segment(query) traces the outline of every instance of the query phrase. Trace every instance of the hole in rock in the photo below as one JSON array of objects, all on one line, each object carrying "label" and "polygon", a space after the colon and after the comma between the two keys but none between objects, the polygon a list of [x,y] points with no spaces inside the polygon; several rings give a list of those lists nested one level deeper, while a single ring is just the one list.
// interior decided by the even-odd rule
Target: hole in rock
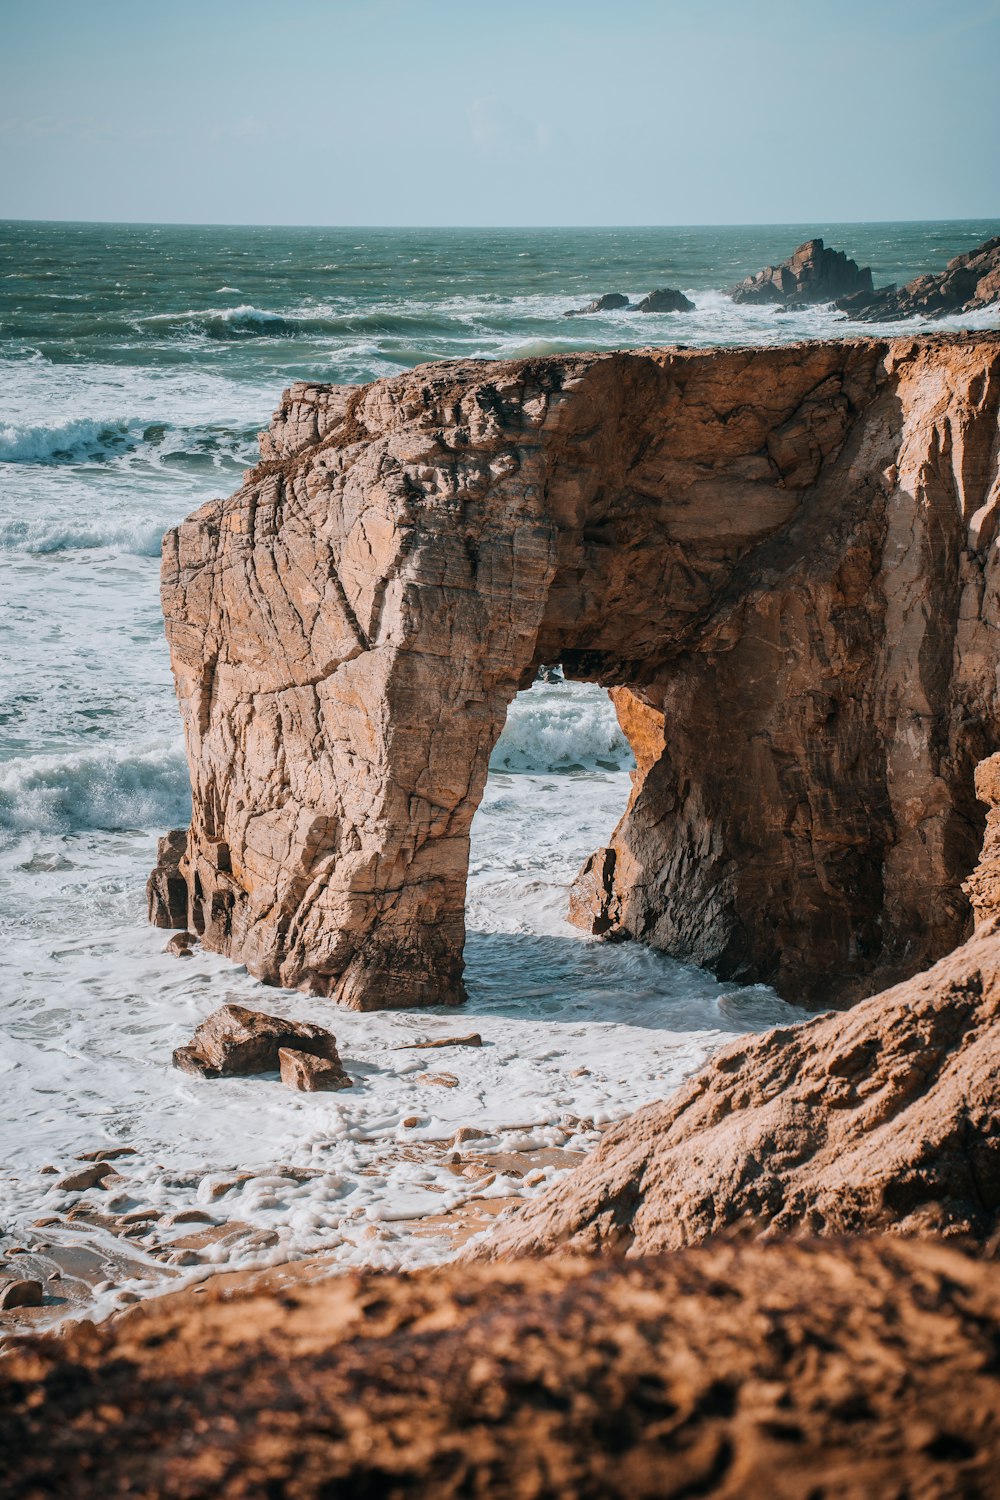
[{"label": "hole in rock", "polygon": [[740,990],[637,942],[599,942],[568,922],[570,889],[587,857],[607,845],[628,804],[635,761],[606,690],[594,684],[566,680],[558,668],[545,670],[511,702],[504,729],[492,753],[486,789],[473,823],[466,906],[465,978],[470,1010],[539,1020],[617,1023],[656,1029],[741,1030],[789,1019],[789,1010],[763,985]]}]

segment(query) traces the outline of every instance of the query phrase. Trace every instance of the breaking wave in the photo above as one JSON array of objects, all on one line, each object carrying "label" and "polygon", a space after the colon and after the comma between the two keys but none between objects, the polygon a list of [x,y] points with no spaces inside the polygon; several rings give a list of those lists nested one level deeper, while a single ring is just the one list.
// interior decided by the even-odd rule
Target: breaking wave
[{"label": "breaking wave", "polygon": [[112,460],[136,453],[155,462],[166,461],[241,466],[254,462],[258,428],[219,424],[179,426],[167,422],[136,418],[78,419],[57,425],[0,423],[0,463],[50,465]]},{"label": "breaking wave", "polygon": [[143,439],[143,424],[124,420],[97,420],[82,418],[55,426],[10,424],[0,425],[0,462],[13,463],[48,464],[114,456],[135,448]]},{"label": "breaking wave", "polygon": [[516,698],[508,711],[507,721],[491,757],[490,766],[493,771],[537,773],[603,769],[612,771],[633,769],[635,762],[606,692],[594,685],[569,683],[537,684]]},{"label": "breaking wave", "polygon": [[46,555],[67,551],[107,549],[114,552],[152,558],[160,556],[166,524],[138,519],[70,521],[50,517],[37,519],[12,518],[0,523],[0,551],[38,555]]},{"label": "breaking wave", "polygon": [[141,747],[101,749],[62,755],[49,754],[16,758],[0,765],[0,827],[12,831],[75,832],[85,830],[119,830],[178,826],[190,817],[189,779],[181,742],[162,740]]}]

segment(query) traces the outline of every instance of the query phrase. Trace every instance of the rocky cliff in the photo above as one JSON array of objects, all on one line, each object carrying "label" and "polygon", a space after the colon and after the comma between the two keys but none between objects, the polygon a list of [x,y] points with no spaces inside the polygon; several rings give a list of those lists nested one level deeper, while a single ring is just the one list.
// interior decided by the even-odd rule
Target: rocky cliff
[{"label": "rocky cliff", "polygon": [[415,1276],[350,1275],[311,1284],[269,1279],[159,1299],[99,1329],[86,1324],[63,1339],[35,1340],[0,1361],[0,1485],[7,1500],[103,1500],[124,1494],[143,1500],[367,1497],[516,1500],[754,1500],[995,1497],[1000,1466],[1000,1268],[935,1244],[884,1241],[713,1247],[642,1262],[567,1260],[499,1267],[448,1267]]},{"label": "rocky cliff", "polygon": [[843,1003],[920,969],[962,940],[971,922],[964,891],[983,831],[972,768],[997,742],[1000,335],[691,352],[672,350],[429,366],[362,388],[293,386],[262,441],[262,460],[235,496],[205,506],[164,539],[163,601],[192,774],[194,813],[187,837],[168,842],[153,916],[187,926],[267,980],[308,987],[356,1007],[460,1001],[469,830],[508,703],[543,661],[609,686],[639,762],[627,815],[579,880],[573,909],[595,931],[636,938],[740,980],[765,980],[802,1003]]},{"label": "rocky cliff", "polygon": [[726,1047],[668,1100],[649,1105],[615,1126],[589,1160],[539,1199],[516,1213],[470,1253],[485,1258],[603,1249],[637,1255],[676,1249],[732,1231],[758,1236],[876,1232],[923,1233],[987,1243],[1000,1231],[1000,919],[993,917],[973,939],[921,976],[860,1003],[845,1015],[834,1014],[792,1029],[780,1028]]}]

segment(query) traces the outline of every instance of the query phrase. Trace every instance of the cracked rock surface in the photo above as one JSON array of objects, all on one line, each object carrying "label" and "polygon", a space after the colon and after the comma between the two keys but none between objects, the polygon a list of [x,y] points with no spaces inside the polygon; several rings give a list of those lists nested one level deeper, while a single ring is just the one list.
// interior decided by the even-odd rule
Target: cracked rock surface
[{"label": "cracked rock surface", "polygon": [[701,351],[664,350],[428,365],[366,387],[292,386],[262,441],[262,459],[236,495],[204,506],[164,539],[163,601],[193,783],[193,824],[164,845],[164,866],[149,895],[154,920],[186,927],[269,982],[307,988],[355,1008],[460,1002],[469,830],[509,701],[543,662],[562,662],[567,675],[608,685],[639,762],[629,808],[609,842],[586,866],[574,895],[575,920],[608,937],[633,937],[734,980],[768,982],[798,1004],[845,1004],[915,972],[963,940],[971,921],[962,883],[973,868],[983,826],[971,771],[1000,740],[997,706],[1000,334]]}]

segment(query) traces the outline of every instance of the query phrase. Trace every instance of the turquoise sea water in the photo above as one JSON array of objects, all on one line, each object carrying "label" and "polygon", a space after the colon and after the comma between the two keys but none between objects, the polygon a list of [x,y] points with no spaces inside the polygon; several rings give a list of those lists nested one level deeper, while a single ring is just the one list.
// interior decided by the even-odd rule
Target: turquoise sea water
[{"label": "turquoise sea water", "polygon": [[[283,1253],[318,1247],[359,1215],[392,1217],[397,1190],[412,1208],[414,1182],[370,1173],[371,1158],[345,1140],[394,1140],[400,1119],[427,1108],[390,1049],[419,1019],[337,1018],[336,1027],[367,1080],[346,1102],[290,1099],[239,1079],[200,1089],[169,1069],[169,1052],[227,995],[303,1015],[303,998],[263,992],[241,971],[207,954],[180,965],[143,921],[143,889],[158,832],[185,820],[189,794],[157,593],[161,533],[207,498],[231,492],[256,453],[256,437],[290,380],[368,381],[431,359],[501,357],[678,342],[693,346],[875,334],[822,307],[789,314],[733,306],[724,289],[815,234],[873,268],[876,284],[909,280],[1000,231],[996,222],[596,230],[357,230],[0,223],[0,1068],[8,1109],[0,1114],[0,1218],[22,1237],[38,1212],[61,1212],[40,1167],[111,1138],[140,1147],[134,1202],[189,1207],[203,1169],[330,1158],[332,1177],[296,1211],[241,1197],[233,1216],[277,1227]],[[585,943],[564,924],[566,886],[583,857],[607,837],[628,796],[628,756],[605,697],[593,688],[552,686],[523,695],[513,707],[474,833],[469,905],[469,1005],[490,1046],[464,1060],[458,1090],[437,1090],[426,1138],[473,1120],[554,1130],[567,1111],[605,1120],[664,1092],[725,1036],[790,1014],[768,991],[736,991],[639,947]],[[561,316],[607,290],[638,297],[659,286],[680,287],[697,305],[692,314]],[[998,310],[934,326],[998,326]]]}]

